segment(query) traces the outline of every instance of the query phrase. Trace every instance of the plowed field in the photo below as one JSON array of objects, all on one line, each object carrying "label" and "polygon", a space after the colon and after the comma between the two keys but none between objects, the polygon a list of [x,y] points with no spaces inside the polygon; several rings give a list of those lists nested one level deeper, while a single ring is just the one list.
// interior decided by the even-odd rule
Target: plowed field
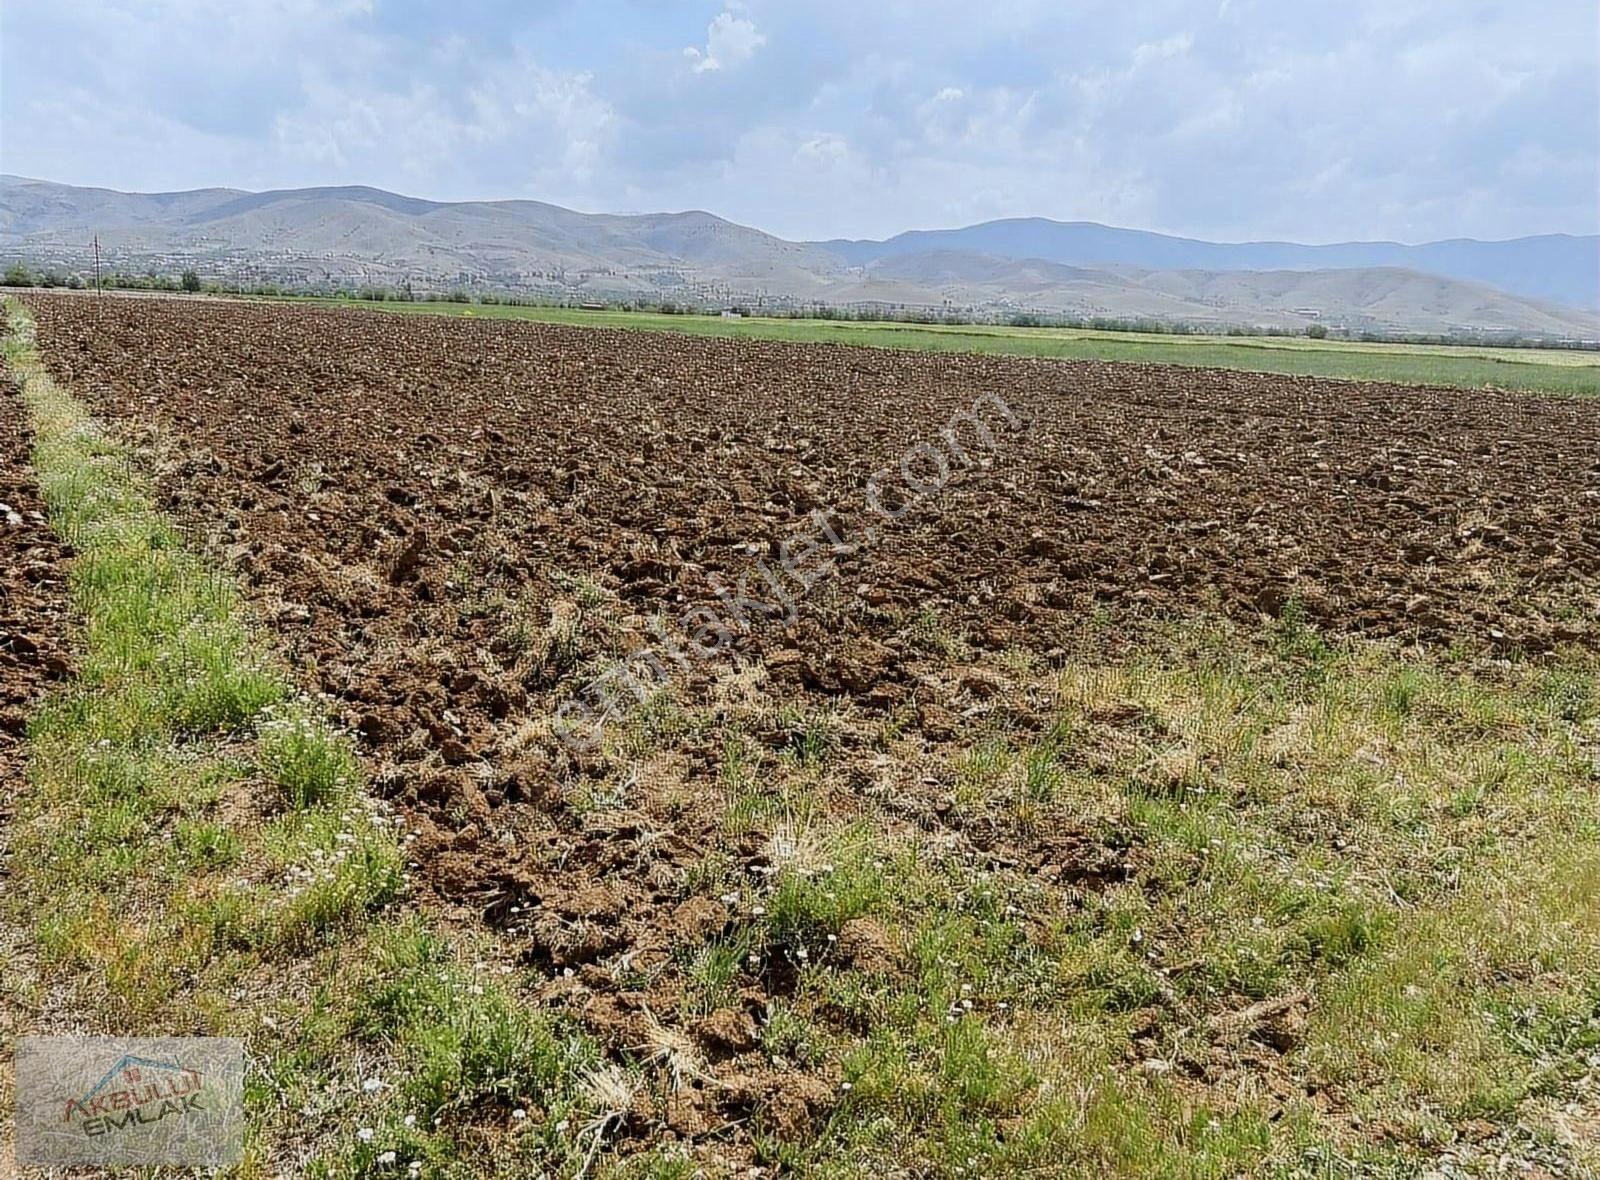
[{"label": "plowed field", "polygon": [[[549,992],[621,1052],[649,1043],[657,1021],[688,1029],[719,1085],[689,1085],[664,1117],[682,1135],[707,1134],[754,1110],[791,1132],[828,1108],[838,1079],[780,1069],[754,1031],[763,1005],[793,986],[793,963],[734,964],[733,991],[696,1009],[686,951],[725,930],[784,851],[786,818],[757,809],[739,823],[725,725],[756,736],[754,759],[833,760],[814,793],[830,816],[873,815],[1074,888],[1132,872],[1127,859],[1062,820],[1001,837],[950,817],[947,747],[978,717],[1033,735],[1049,728],[1040,703],[1008,691],[1007,669],[1048,664],[1086,644],[1119,645],[1144,622],[1173,617],[1304,618],[1322,628],[1518,655],[1600,642],[1600,413],[1582,402],[1192,370],[871,351],[239,304],[33,296],[39,345],[55,376],[152,452],[164,506],[236,565],[310,688],[330,695],[370,752],[375,786],[409,815],[420,873],[448,912],[489,921],[524,962],[557,969]],[[635,703],[632,680],[599,746],[561,741],[550,720],[566,701],[614,703],[618,663],[644,652],[667,674]],[[888,953],[871,925],[853,925],[829,953],[868,969]],[[912,765],[882,755],[889,739],[926,752]]]},{"label": "plowed field", "polygon": [[63,548],[45,520],[42,501],[27,460],[29,432],[25,410],[14,384],[0,377],[0,778],[6,785],[0,792],[0,829],[8,814],[11,789],[21,782],[25,758],[23,742],[28,720],[43,693],[70,673],[66,650],[68,601]]}]

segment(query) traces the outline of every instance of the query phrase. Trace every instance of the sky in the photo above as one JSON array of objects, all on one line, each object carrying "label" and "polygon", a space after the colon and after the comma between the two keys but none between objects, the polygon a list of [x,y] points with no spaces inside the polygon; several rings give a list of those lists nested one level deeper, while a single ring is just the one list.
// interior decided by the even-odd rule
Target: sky
[{"label": "sky", "polygon": [[791,238],[875,237],[1015,215],[1088,220],[1220,240],[1432,239],[1600,232],[1600,7],[1595,0],[1489,3],[1472,0],[1119,0],[1115,2],[924,0],[452,0],[0,0],[0,170],[26,176],[137,191],[365,184],[439,200],[534,198],[588,211],[639,212],[699,208]]}]

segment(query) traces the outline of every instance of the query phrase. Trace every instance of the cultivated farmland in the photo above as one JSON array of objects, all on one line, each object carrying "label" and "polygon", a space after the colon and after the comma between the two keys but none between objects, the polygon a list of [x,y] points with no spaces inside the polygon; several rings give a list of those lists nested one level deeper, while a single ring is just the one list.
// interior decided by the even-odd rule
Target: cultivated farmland
[{"label": "cultivated farmland", "polygon": [[[1600,1047],[1600,693],[1600,414],[1580,400],[1165,367],[921,353],[249,304],[31,296],[40,353],[52,376],[121,439],[190,543],[230,570],[296,682],[354,735],[366,788],[402,825],[413,907],[471,942],[520,1007],[550,1015],[590,1047],[577,1096],[551,1100],[529,1082],[466,1087],[426,1112],[460,1152],[517,1150],[625,1175],[759,1174],[1225,1174],[1274,1168],[1334,1174],[1513,1158],[1560,1175],[1594,1165]],[[381,1057],[394,1030],[369,1018],[347,1034]]]},{"label": "cultivated farmland", "polygon": [[[1524,390],[1590,396],[1600,393],[1600,353],[1582,350],[1397,344],[1278,336],[1244,337],[1198,334],[1169,334],[1085,329],[788,319],[755,316],[732,319],[715,316],[546,306],[383,301],[365,305],[387,313],[518,319],[585,327],[616,327],[709,336],[813,344],[844,344],[925,351],[1006,355],[1050,359],[1145,363],[1473,389]],[[321,306],[351,306],[348,300],[294,296],[294,301]]]}]

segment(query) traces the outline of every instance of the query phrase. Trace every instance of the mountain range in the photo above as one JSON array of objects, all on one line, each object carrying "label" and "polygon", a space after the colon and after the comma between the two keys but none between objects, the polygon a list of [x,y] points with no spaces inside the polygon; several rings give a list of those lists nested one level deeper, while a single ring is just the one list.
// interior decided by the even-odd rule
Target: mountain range
[{"label": "mountain range", "polygon": [[628,299],[789,309],[816,305],[951,309],[982,317],[1023,313],[1156,320],[1211,326],[1299,328],[1318,321],[1354,329],[1418,332],[1502,331],[1562,338],[1600,338],[1600,236],[1547,235],[1495,242],[1460,239],[1415,245],[1381,242],[1306,245],[1284,242],[1217,243],[1082,222],[1008,218],[958,229],[909,231],[882,241],[793,242],[702,212],[633,215],[587,214],[536,201],[436,202],[358,186],[254,192],[223,188],[146,195],[0,175],[0,260],[80,270],[96,236],[110,265],[142,271],[192,266],[209,277],[312,285],[365,284],[495,288],[587,301]]}]

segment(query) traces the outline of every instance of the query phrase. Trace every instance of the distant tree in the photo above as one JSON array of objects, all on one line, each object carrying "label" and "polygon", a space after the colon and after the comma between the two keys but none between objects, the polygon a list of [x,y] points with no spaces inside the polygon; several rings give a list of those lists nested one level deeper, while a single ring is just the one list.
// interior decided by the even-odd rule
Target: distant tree
[{"label": "distant tree", "polygon": [[180,283],[182,290],[189,293],[198,293],[202,288],[201,280],[195,270],[187,269],[182,272]]},{"label": "distant tree", "polygon": [[34,279],[30,270],[22,262],[17,262],[8,267],[4,274],[3,285],[17,287],[26,287],[34,285]]},{"label": "distant tree", "polygon": [[1323,339],[1327,337],[1328,333],[1326,326],[1319,323],[1313,323],[1306,328],[1306,337],[1313,339]]}]

